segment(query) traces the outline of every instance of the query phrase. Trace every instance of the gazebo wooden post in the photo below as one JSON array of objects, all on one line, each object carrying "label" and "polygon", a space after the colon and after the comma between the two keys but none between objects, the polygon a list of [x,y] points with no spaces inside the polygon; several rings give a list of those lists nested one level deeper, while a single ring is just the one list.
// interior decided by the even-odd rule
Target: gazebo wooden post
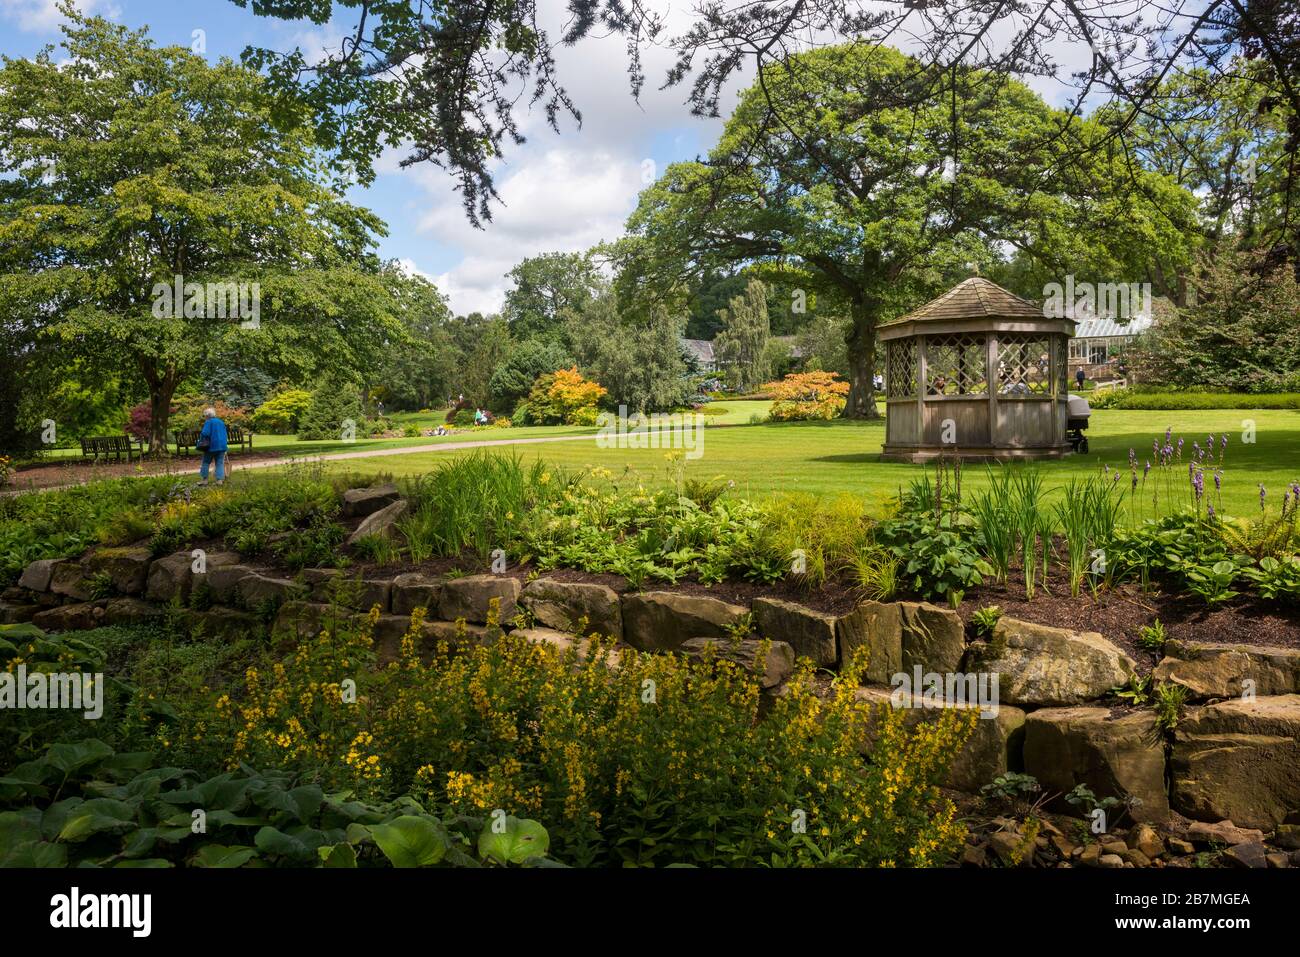
[{"label": "gazebo wooden post", "polygon": [[999,431],[997,411],[997,394],[1000,383],[998,376],[998,337],[996,332],[990,331],[987,337],[986,346],[986,353],[988,393],[988,410],[990,442],[995,448],[999,443]]},{"label": "gazebo wooden post", "polygon": [[919,426],[923,436],[928,412],[926,406],[928,399],[926,387],[928,372],[928,366],[926,354],[927,342],[925,335],[916,338],[917,348],[917,386]]}]

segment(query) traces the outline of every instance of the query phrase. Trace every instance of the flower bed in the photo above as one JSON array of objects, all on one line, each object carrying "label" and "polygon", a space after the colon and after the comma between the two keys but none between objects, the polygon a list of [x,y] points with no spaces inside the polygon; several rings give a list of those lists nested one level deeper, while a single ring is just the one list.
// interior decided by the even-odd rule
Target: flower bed
[{"label": "flower bed", "polygon": [[[1232,521],[1213,508],[1226,472],[1222,442],[1182,444],[1169,435],[1153,444],[1153,460],[1072,483],[1050,509],[1040,472],[1008,469],[984,491],[962,500],[960,469],[942,466],[904,491],[890,515],[875,519],[849,497],[820,504],[795,496],[760,504],[734,498],[725,479],[689,483],[677,470],[663,489],[622,489],[609,473],[568,474],[493,456],[469,456],[405,486],[364,488],[301,471],[215,491],[149,481],[108,487],[109,496],[23,497],[1,530],[28,521],[62,534],[4,595],[0,618],[35,620],[53,650],[68,632],[100,626],[163,628],[202,648],[253,640],[194,669],[194,683],[153,701],[133,670],[118,749],[146,744],[163,761],[217,772],[230,760],[364,796],[376,825],[393,821],[395,798],[413,799],[444,853],[464,853],[474,816],[500,809],[545,827],[553,856],[570,863],[937,863],[955,856],[963,837],[936,785],[977,793],[998,776],[1030,770],[1057,811],[1103,806],[1164,826],[1186,814],[1212,823],[1224,816],[1269,833],[1300,807],[1278,764],[1298,757],[1268,745],[1283,728],[1300,740],[1300,623],[1284,573],[1295,560],[1296,490],[1262,491],[1258,518]],[[925,705],[916,688],[899,698],[898,675],[997,675],[996,721],[975,719],[967,701]],[[1181,770],[1218,728],[1237,735],[1253,774]],[[325,853],[382,861],[380,844],[321,839]],[[880,801],[884,779],[910,781],[905,806]],[[863,820],[865,807],[875,822],[902,813],[897,841]],[[1227,707],[1249,682],[1264,711]],[[811,838],[782,824],[796,810],[818,825]],[[252,842],[270,864],[303,861]],[[339,709],[345,679],[364,708]],[[50,736],[23,744],[34,761]],[[656,711],[637,695],[670,696]],[[326,835],[323,817],[298,823]],[[1092,853],[1077,842],[1059,860]]]}]

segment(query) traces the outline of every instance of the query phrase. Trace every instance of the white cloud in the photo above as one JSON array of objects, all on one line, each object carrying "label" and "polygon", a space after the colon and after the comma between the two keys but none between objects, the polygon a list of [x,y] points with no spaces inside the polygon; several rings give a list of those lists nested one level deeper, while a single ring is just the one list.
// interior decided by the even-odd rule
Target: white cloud
[{"label": "white cloud", "polygon": [[436,278],[418,267],[414,261],[408,257],[402,257],[397,259],[397,266],[408,276],[421,278],[431,282]]},{"label": "white cloud", "polygon": [[523,258],[546,251],[582,251],[601,241],[617,238],[643,184],[639,162],[604,151],[556,147],[503,171],[497,182],[503,204],[494,210],[494,219],[484,230],[476,230],[466,221],[458,195],[446,189],[444,176],[437,170],[410,171],[436,198],[420,217],[418,230],[463,253],[461,262],[435,279],[457,313],[499,310],[509,285],[504,275]]},{"label": "white cloud", "polygon": [[[498,311],[510,284],[504,275],[524,257],[555,251],[582,251],[597,243],[618,238],[645,182],[642,177],[645,160],[667,148],[679,159],[680,137],[666,145],[654,142],[657,135],[692,128],[707,149],[721,131],[721,121],[693,119],[684,105],[685,89],[657,90],[672,57],[666,50],[652,49],[646,55],[647,82],[639,103],[629,94],[625,45],[619,37],[589,39],[555,51],[559,76],[582,115],[582,127],[563,117],[559,136],[549,128],[541,105],[529,110],[525,99],[517,116],[526,144],[507,148],[505,160],[493,168],[501,203],[492,207],[493,220],[477,231],[466,221],[460,197],[447,173],[428,164],[403,171],[396,166],[404,151],[386,150],[375,166],[382,177],[400,177],[400,184],[418,186],[421,195],[413,210],[419,232],[462,254],[461,261],[434,279],[456,313]],[[653,171],[662,174],[665,163],[661,160]],[[559,36],[559,29],[551,24],[552,37]]]},{"label": "white cloud", "polygon": [[[339,55],[346,34],[333,20],[319,28],[289,29],[286,47],[295,47],[301,50],[307,65],[315,65],[330,57]],[[277,21],[276,26],[283,30],[285,25]]]},{"label": "white cloud", "polygon": [[[65,19],[58,9],[58,0],[0,0],[0,19],[12,23],[25,32],[54,32]],[[78,0],[74,4],[79,11],[88,15],[101,15],[114,19],[120,15],[120,9],[115,5],[104,0]]]}]

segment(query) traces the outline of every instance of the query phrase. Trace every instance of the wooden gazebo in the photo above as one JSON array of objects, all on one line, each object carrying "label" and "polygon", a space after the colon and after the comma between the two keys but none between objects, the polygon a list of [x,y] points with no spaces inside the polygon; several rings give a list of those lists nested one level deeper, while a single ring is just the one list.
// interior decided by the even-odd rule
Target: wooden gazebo
[{"label": "wooden gazebo", "polygon": [[887,427],[884,460],[918,462],[944,455],[980,460],[1057,458],[1071,452],[1067,437],[1068,342],[1074,327],[1074,320],[1046,317],[1042,308],[981,277],[971,277],[926,305],[878,328],[886,355]]}]

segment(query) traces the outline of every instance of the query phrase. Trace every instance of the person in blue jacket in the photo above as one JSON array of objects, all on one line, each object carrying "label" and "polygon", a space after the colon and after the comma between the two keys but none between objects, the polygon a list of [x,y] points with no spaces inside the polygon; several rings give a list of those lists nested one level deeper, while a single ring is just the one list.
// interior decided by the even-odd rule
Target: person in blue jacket
[{"label": "person in blue jacket", "polygon": [[200,471],[201,480],[200,485],[207,485],[210,463],[215,462],[216,485],[223,485],[225,476],[225,461],[228,444],[227,428],[223,420],[218,417],[214,408],[208,407],[204,412],[205,421],[195,445],[202,453],[202,461]]}]

